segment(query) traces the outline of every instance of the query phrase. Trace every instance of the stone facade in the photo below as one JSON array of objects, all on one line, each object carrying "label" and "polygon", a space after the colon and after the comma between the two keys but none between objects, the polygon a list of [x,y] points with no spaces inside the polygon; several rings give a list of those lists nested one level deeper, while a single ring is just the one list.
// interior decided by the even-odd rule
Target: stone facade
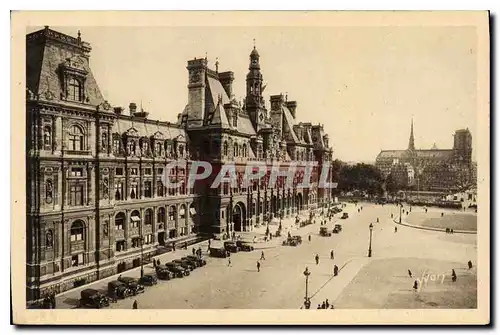
[{"label": "stone facade", "polygon": [[[150,120],[147,113],[131,102],[128,114],[122,107],[113,107],[103,98],[89,65],[91,46],[80,39],[46,28],[27,35],[27,77],[26,100],[27,134],[27,298],[31,303],[50,291],[60,292],[140,265],[141,247],[145,255],[150,255],[166,243],[203,234],[253,230],[254,226],[274,217],[294,215],[303,209],[312,209],[328,204],[331,193],[313,183],[310,188],[297,189],[296,185],[303,178],[305,162],[312,161],[319,163],[311,175],[314,183],[325,170],[329,180],[330,172],[323,164],[332,160],[332,152],[322,126],[295,122],[297,103],[280,94],[271,97],[271,111],[267,111],[263,96],[262,77],[257,49],[250,54],[250,71],[247,77],[247,97],[243,103],[236,101],[232,93],[233,73],[209,69],[205,58],[188,61],[188,104],[176,123]],[[246,162],[256,160],[270,165],[279,161],[283,170],[291,163],[299,165],[292,187],[287,188],[282,178],[277,187],[271,187],[267,177],[245,189],[242,178]],[[235,187],[225,184],[215,190],[205,181],[188,188],[187,177],[193,160],[209,161],[214,168],[208,181],[212,181],[223,163],[236,163],[238,182]],[[166,172],[170,178],[182,182],[178,188],[165,188],[161,178]],[[166,171],[167,163],[181,160],[185,165]]]},{"label": "stone facade", "polygon": [[433,149],[416,150],[414,144],[413,123],[412,121],[409,144],[407,150],[382,150],[376,158],[376,165],[385,177],[392,174],[402,187],[414,186],[423,191],[444,192],[449,192],[466,188],[471,186],[475,186],[476,182],[473,163],[471,158],[472,150],[472,137],[470,131],[466,129],[457,130],[454,135],[454,145],[452,149],[439,149],[434,145]]}]

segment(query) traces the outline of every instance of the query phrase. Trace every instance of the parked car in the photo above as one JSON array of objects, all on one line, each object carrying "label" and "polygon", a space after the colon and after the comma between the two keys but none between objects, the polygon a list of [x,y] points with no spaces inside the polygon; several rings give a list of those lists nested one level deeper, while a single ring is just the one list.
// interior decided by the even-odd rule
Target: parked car
[{"label": "parked car", "polygon": [[198,267],[201,266],[199,262],[195,259],[192,259],[188,257],[183,257],[180,259],[193,267],[193,269]]},{"label": "parked car", "polygon": [[181,259],[176,259],[172,261],[172,262],[178,265],[191,272],[192,271],[195,269],[195,266],[191,264],[191,263]]},{"label": "parked car", "polygon": [[294,236],[295,237],[289,237],[285,240],[284,240],[282,244],[285,246],[287,245],[290,246],[297,246],[302,242]]},{"label": "parked car", "polygon": [[335,224],[335,229],[339,229],[337,230],[342,231],[342,225],[340,224]]},{"label": "parked car", "polygon": [[294,235],[296,236],[291,236],[295,239],[296,239],[299,244],[303,243],[302,242],[302,237],[298,235]]},{"label": "parked car", "polygon": [[127,285],[128,288],[132,291],[133,295],[136,295],[140,293],[142,293],[146,290],[142,284],[139,284],[139,280],[135,278],[129,277],[121,277],[121,276],[117,279],[121,282]]},{"label": "parked car", "polygon": [[328,231],[327,227],[320,227],[320,228],[319,232],[320,236],[330,237],[332,234],[332,233]]},{"label": "parked car", "polygon": [[227,241],[225,242],[224,243],[224,248],[228,251],[232,253],[236,253],[236,252],[240,251],[240,249],[235,242],[231,241]]},{"label": "parked car", "polygon": [[120,281],[116,280],[108,283],[108,295],[113,298],[116,299],[120,298],[123,299],[133,295],[133,293],[131,289],[124,283]]},{"label": "parked car", "polygon": [[212,257],[225,258],[229,256],[231,254],[225,248],[221,247],[222,248],[210,248],[210,256]]},{"label": "parked car", "polygon": [[142,277],[139,279],[139,283],[143,285],[152,286],[157,284],[157,275],[152,273],[148,274],[146,274]]},{"label": "parked car", "polygon": [[175,274],[171,271],[170,271],[168,267],[164,265],[158,265],[160,266],[156,266],[156,274],[159,279],[165,280],[169,280],[175,277]]},{"label": "parked car", "polygon": [[347,212],[344,212],[342,216],[341,215],[341,219],[345,219],[349,218],[349,216]]},{"label": "parked car", "polygon": [[249,242],[243,241],[237,241],[236,244],[240,249],[240,250],[245,251],[253,251],[254,249],[254,248]]},{"label": "parked car", "polygon": [[199,265],[197,266],[205,266],[207,264],[206,260],[201,257],[194,256],[192,255],[187,255],[189,256],[185,256],[189,259],[191,259],[197,261]]},{"label": "parked car", "polygon": [[190,271],[173,262],[168,262],[170,263],[166,263],[165,265],[168,269],[170,272],[174,273],[175,277],[181,278],[190,274]]},{"label": "parked car", "polygon": [[85,290],[81,291],[80,306],[83,307],[97,308],[97,309],[110,306],[109,305],[109,299],[105,295],[98,291],[94,289],[83,289]]}]

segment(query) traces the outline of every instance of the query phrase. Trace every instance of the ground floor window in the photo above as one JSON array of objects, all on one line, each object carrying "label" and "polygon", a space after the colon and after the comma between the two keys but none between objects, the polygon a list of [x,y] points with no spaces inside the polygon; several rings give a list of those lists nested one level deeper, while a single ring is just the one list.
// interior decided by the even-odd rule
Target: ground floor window
[{"label": "ground floor window", "polygon": [[133,238],[132,241],[132,248],[135,248],[140,247],[140,238]]},{"label": "ground floor window", "polygon": [[81,254],[73,255],[72,258],[72,267],[76,267],[80,266],[84,264],[84,255],[82,252]]},{"label": "ground floor window", "polygon": [[152,236],[150,233],[149,235],[145,235],[144,238],[144,244],[151,244],[153,241]]}]

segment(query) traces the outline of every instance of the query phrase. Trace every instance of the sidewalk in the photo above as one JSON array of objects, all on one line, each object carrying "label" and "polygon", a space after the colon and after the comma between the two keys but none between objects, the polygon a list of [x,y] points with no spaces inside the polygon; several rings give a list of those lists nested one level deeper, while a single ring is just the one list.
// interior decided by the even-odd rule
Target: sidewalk
[{"label": "sidewalk", "polygon": [[[399,225],[417,229],[433,231],[446,232],[446,229],[433,227],[427,227],[415,225],[412,225],[408,223],[403,221],[400,224],[398,220],[393,220],[394,222],[395,223]],[[470,234],[477,234],[477,231],[458,230],[454,230],[453,233]]]}]

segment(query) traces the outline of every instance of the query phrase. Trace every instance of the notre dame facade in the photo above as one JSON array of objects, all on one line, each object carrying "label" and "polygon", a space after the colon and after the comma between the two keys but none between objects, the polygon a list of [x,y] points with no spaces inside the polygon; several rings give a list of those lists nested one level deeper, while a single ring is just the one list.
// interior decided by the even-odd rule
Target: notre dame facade
[{"label": "notre dame facade", "polygon": [[407,150],[382,150],[376,158],[376,165],[385,177],[391,175],[396,183],[402,187],[414,187],[420,190],[441,193],[446,193],[458,191],[470,187],[475,187],[476,181],[475,172],[476,166],[472,161],[472,137],[469,129],[461,129],[456,131],[454,135],[454,143],[452,149],[438,149],[435,145],[430,149],[416,150],[414,142],[413,122],[412,120],[410,133],[409,144]]},{"label": "notre dame facade", "polygon": [[[47,292],[60,292],[140,265],[142,252],[152,255],[165,244],[206,234],[253,230],[254,226],[278,216],[289,217],[304,209],[314,209],[325,205],[331,200],[331,193],[313,183],[310,188],[287,187],[281,177],[279,185],[271,188],[266,177],[246,188],[242,182],[247,160],[261,161],[269,164],[278,161],[285,167],[292,162],[302,166],[308,161],[316,161],[319,165],[313,170],[312,181],[316,180],[332,159],[332,152],[322,126],[296,121],[297,103],[280,94],[271,96],[269,111],[263,97],[263,79],[257,49],[251,50],[245,101],[237,101],[232,93],[233,72],[219,72],[218,63],[210,70],[206,58],[187,61],[188,88],[186,107],[173,123],[148,119],[148,113],[131,102],[127,109],[110,105],[103,97],[89,65],[91,48],[79,35],[73,37],[46,28],[27,35],[26,141],[27,241],[27,300],[34,302]],[[236,164],[238,183],[236,187],[225,184],[218,188],[210,188],[207,182],[198,182],[189,189],[186,178],[193,160],[209,161],[213,166],[212,181],[222,164],[229,162]],[[181,186],[174,188],[164,187],[161,176],[166,173]],[[164,170],[169,162],[185,160],[185,164],[169,171]],[[299,170],[294,181],[299,181],[304,172]]]}]

